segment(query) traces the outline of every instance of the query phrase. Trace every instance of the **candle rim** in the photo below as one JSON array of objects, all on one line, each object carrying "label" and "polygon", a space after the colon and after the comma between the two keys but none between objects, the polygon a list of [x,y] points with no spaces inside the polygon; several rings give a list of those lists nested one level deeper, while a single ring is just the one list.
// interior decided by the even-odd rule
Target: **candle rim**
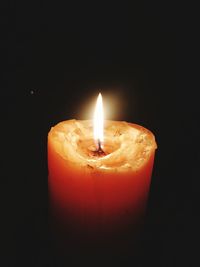
[{"label": "candle rim", "polygon": [[[138,168],[135,165],[134,168],[129,166],[126,164],[116,167],[106,167],[106,165],[100,163],[107,160],[111,156],[107,155],[103,159],[99,159],[85,160],[80,158],[80,155],[76,154],[79,158],[78,160],[78,164],[76,164],[76,161],[71,160],[69,155],[66,155],[60,152],[59,151],[58,147],[56,147],[59,143],[55,144],[54,142],[55,150],[56,148],[58,154],[65,160],[69,161],[68,164],[77,165],[81,164],[80,165],[80,167],[85,167],[83,166],[89,165],[93,168],[97,170],[118,171],[136,171],[138,170],[148,162],[148,158],[153,154],[157,148],[157,143],[156,145],[155,137],[151,131],[147,129],[140,125],[128,122],[123,121],[119,121],[105,120],[105,126],[108,124],[116,125],[120,124],[126,127],[130,127],[137,130],[141,132],[147,136],[151,146],[149,151],[149,155],[146,159],[145,157],[143,164],[140,164]],[[86,124],[90,124],[93,122],[90,120],[77,120],[71,119],[73,120],[67,120],[59,123],[50,129],[49,135],[49,139],[55,131],[61,127],[71,124],[75,124],[76,126],[83,123]],[[73,150],[71,146],[70,150],[71,149],[69,153],[73,153]]]}]

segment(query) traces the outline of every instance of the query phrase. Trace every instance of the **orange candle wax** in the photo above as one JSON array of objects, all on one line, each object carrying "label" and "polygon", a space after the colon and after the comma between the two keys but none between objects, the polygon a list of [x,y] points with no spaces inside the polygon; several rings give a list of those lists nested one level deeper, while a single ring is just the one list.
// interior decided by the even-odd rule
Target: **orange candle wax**
[{"label": "orange candle wax", "polygon": [[123,225],[125,226],[139,219],[144,212],[149,190],[156,146],[154,135],[150,131],[139,125],[118,121],[105,121],[104,130],[104,138],[102,142],[102,149],[103,153],[97,150],[93,137],[93,122],[88,120],[83,121],[73,120],[69,120],[59,123],[51,129],[48,135],[48,158],[49,180],[49,191],[52,209],[55,214],[69,225],[81,229],[118,229]]}]

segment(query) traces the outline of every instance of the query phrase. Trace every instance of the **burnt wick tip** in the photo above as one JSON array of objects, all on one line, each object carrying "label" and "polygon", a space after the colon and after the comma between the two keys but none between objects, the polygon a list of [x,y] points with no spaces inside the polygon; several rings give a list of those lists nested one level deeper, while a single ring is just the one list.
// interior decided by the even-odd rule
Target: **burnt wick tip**
[{"label": "burnt wick tip", "polygon": [[98,143],[98,148],[94,151],[92,151],[93,156],[99,157],[103,156],[107,155],[106,154],[102,148],[101,143],[101,142],[98,138],[98,142],[97,145]]},{"label": "burnt wick tip", "polygon": [[97,153],[101,155],[105,155],[105,153],[102,148],[101,143],[101,142],[98,138],[98,146]]}]

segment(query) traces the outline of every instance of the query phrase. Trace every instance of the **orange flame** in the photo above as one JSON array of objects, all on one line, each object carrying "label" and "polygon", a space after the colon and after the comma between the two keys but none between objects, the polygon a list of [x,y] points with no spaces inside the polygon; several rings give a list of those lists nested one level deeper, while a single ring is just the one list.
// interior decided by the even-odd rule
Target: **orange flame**
[{"label": "orange flame", "polygon": [[93,125],[93,129],[94,137],[95,141],[103,143],[104,137],[104,119],[103,106],[103,102],[101,93],[99,93],[97,100],[94,114]]}]

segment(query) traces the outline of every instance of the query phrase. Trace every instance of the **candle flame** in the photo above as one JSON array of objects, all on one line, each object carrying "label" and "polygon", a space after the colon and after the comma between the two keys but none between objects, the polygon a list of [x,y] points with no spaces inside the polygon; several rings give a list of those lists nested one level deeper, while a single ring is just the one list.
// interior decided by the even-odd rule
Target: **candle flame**
[{"label": "candle flame", "polygon": [[103,143],[104,136],[103,132],[104,128],[104,121],[103,106],[103,102],[101,93],[99,93],[97,100],[94,114],[93,125],[94,138],[97,143]]}]

